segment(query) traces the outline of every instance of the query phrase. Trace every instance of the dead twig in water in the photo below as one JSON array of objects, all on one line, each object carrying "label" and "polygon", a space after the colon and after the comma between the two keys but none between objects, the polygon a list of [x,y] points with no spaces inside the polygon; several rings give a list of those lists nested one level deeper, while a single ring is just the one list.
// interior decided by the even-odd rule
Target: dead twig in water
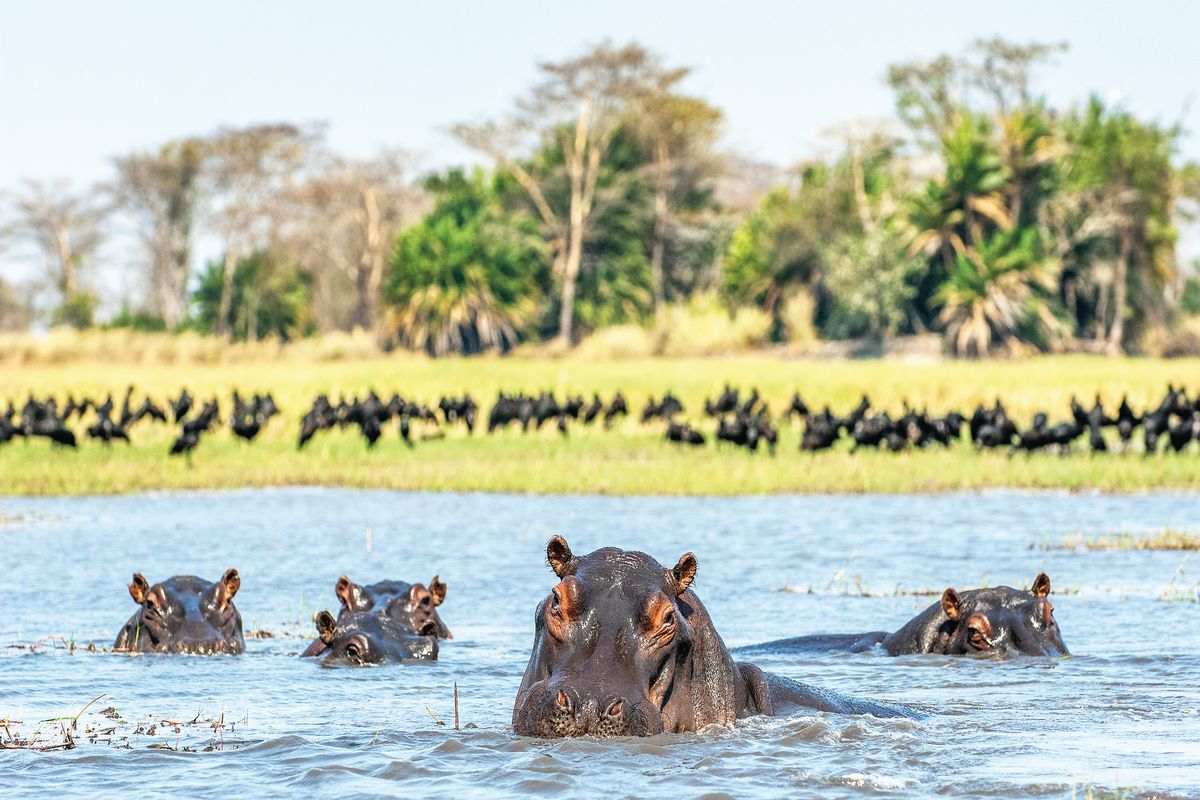
[{"label": "dead twig in water", "polygon": [[457,683],[454,681],[453,688],[453,702],[454,724],[454,730],[460,731],[459,697]]}]

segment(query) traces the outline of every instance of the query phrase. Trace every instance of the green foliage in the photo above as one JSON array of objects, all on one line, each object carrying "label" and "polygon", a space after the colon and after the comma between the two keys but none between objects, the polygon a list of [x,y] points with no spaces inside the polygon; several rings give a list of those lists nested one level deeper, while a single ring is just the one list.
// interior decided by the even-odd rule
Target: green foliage
[{"label": "green foliage", "polygon": [[786,338],[787,334],[780,321],[785,304],[792,294],[818,284],[824,269],[824,247],[826,243],[853,230],[852,200],[848,191],[834,182],[832,168],[818,164],[807,167],[797,192],[772,191],[732,234],[725,260],[721,284],[723,294],[733,303],[751,303],[763,309],[776,320],[776,338]]},{"label": "green foliage", "polygon": [[999,345],[1012,344],[1013,340],[1031,339],[1040,344],[1060,334],[1061,327],[1053,312],[1050,297],[1054,286],[1055,264],[1045,256],[1036,229],[1024,229],[996,232],[977,250],[969,255],[957,255],[953,270],[939,289],[936,299],[941,305],[940,321],[944,324],[952,350],[960,355],[985,356]]},{"label": "green foliage", "polygon": [[890,336],[898,332],[908,316],[910,303],[917,292],[913,280],[923,269],[922,260],[909,255],[904,236],[893,226],[882,226],[862,235],[845,235],[834,241],[826,250],[827,273],[826,285],[837,301],[838,319],[847,322],[858,321],[862,333],[876,337]]},{"label": "green foliage", "polygon": [[[267,251],[259,251],[237,262],[234,270],[233,285],[227,328],[235,340],[252,340],[275,335],[285,341],[312,334],[316,328],[311,311],[311,277],[294,266]],[[190,325],[205,333],[215,333],[223,279],[223,261],[217,260],[208,264],[192,297],[195,313]]]},{"label": "green foliage", "polygon": [[400,234],[384,289],[385,301],[391,306],[390,327],[404,345],[439,356],[453,352],[475,353],[488,349],[508,350],[533,327],[549,281],[546,251],[534,219],[524,211],[510,211],[503,206],[496,184],[479,171],[466,175],[459,169],[427,180],[427,189],[437,197],[434,207],[421,222]]},{"label": "green foliage", "polygon": [[106,323],[104,327],[108,329],[126,329],[141,332],[162,332],[168,329],[161,317],[149,312],[134,310],[125,305],[111,320]]},{"label": "green foliage", "polygon": [[93,326],[98,299],[95,295],[89,292],[78,292],[63,301],[54,311],[51,320],[53,325],[63,325],[82,330]]},{"label": "green foliage", "polygon": [[1192,316],[1196,316],[1200,315],[1200,276],[1192,275],[1186,280],[1180,303],[1180,308],[1184,313]]}]

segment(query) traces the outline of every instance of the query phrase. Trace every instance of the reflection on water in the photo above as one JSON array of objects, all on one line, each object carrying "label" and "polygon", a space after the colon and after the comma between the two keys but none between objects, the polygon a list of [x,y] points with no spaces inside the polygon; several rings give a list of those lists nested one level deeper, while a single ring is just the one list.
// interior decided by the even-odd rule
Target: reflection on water
[{"label": "reflection on water", "polygon": [[[1200,496],[1166,494],[1128,497],[1006,493],[925,497],[784,497],[725,499],[600,498],[425,494],[324,490],[273,490],[100,498],[0,500],[4,578],[0,585],[0,719],[10,719],[10,734],[60,741],[63,729],[88,701],[104,695],[78,718],[72,751],[0,753],[0,784],[21,794],[81,795],[166,791],[192,797],[309,792],[344,795],[495,794],[689,796],[720,791],[739,798],[818,793],[829,797],[1066,795],[1092,787],[1193,795],[1200,784],[1200,606],[1194,601],[1200,563],[1181,553],[1042,551],[1036,545],[1115,531],[1195,527]],[[1054,579],[1056,614],[1074,658],[991,662],[931,657],[830,656],[766,657],[761,667],[850,694],[911,703],[936,712],[921,722],[809,714],[643,740],[545,742],[514,737],[508,728],[512,702],[531,645],[533,608],[555,582],[544,562],[544,543],[551,533],[564,533],[577,553],[608,545],[646,550],[668,565],[687,549],[700,558],[696,587],[729,646],[806,633],[894,628],[937,598],[922,592],[1000,583],[1026,587],[1040,569]],[[336,607],[332,584],[343,572],[362,582],[386,578],[426,581],[436,572],[450,585],[443,616],[455,634],[436,664],[333,671],[297,659],[317,610]],[[244,580],[237,602],[248,630],[268,630],[273,638],[250,639],[242,658],[134,657],[86,652],[89,642],[106,648],[133,608],[125,587],[135,569],[153,581],[184,572],[215,579],[228,566],[238,567]],[[452,730],[454,684],[458,684],[462,730]]]}]

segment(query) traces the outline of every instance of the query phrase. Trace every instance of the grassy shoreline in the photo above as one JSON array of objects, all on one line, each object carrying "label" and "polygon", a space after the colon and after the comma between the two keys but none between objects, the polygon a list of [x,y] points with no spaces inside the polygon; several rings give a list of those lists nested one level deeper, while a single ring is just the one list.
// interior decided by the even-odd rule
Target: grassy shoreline
[{"label": "grassy shoreline", "polygon": [[843,414],[865,389],[876,405],[898,410],[904,399],[935,412],[1002,397],[1021,424],[1037,409],[1065,419],[1071,393],[1089,405],[1096,390],[1114,407],[1125,391],[1137,407],[1157,401],[1168,382],[1185,383],[1200,372],[1200,362],[1070,356],[1000,362],[911,364],[876,361],[827,362],[752,355],[728,358],[603,361],[533,358],[431,360],[406,356],[345,362],[277,362],[171,366],[86,363],[6,368],[0,374],[0,402],[34,393],[120,394],[129,383],[160,398],[186,385],[198,397],[219,393],[224,403],[234,386],[245,392],[272,390],[283,411],[253,445],[235,440],[226,428],[203,440],[191,465],[165,455],[175,430],[161,425],[135,428],[132,445],[105,446],[82,437],[78,452],[52,450],[46,441],[15,442],[0,448],[0,495],[111,494],[153,490],[294,486],[333,486],[409,490],[640,495],[699,495],[935,492],[1008,488],[1116,492],[1200,489],[1200,451],[1177,456],[1088,455],[1084,443],[1073,456],[977,454],[968,445],[901,454],[863,452],[851,456],[845,443],[834,452],[812,455],[797,452],[801,425],[781,423],[780,451],[774,458],[710,444],[696,451],[663,442],[661,428],[626,421],[610,432],[574,426],[566,440],[550,428],[524,436],[514,429],[491,437],[454,428],[446,437],[406,449],[391,424],[376,449],[368,452],[355,430],[320,434],[303,452],[295,449],[297,421],[317,391],[350,395],[372,388],[434,403],[441,393],[471,392],[487,412],[499,388],[580,393],[625,391],[635,415],[648,396],[670,389],[683,398],[690,418],[708,433],[714,425],[700,414],[703,397],[715,394],[726,380],[747,389],[755,384],[778,413],[796,388],[816,408],[828,403]]}]

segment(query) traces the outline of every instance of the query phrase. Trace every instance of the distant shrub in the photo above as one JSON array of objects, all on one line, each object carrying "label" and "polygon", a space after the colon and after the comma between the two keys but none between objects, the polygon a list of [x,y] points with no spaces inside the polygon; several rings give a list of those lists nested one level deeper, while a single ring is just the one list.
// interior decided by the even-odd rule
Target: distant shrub
[{"label": "distant shrub", "polygon": [[626,324],[600,328],[582,340],[574,349],[574,354],[584,359],[595,360],[648,357],[655,353],[657,345],[653,332],[639,325]]},{"label": "distant shrub", "polygon": [[164,332],[168,328],[161,317],[142,311],[136,311],[124,306],[119,313],[103,326],[108,329],[125,329],[142,332]]},{"label": "distant shrub", "polygon": [[68,326],[80,330],[92,327],[97,303],[96,295],[86,292],[80,292],[66,299],[54,312],[52,316],[52,324]]},{"label": "distant shrub", "polygon": [[694,295],[686,304],[668,306],[661,311],[654,326],[658,354],[670,356],[718,355],[746,350],[767,344],[773,322],[770,315],[756,308],[740,307],[731,312],[714,293]]}]

